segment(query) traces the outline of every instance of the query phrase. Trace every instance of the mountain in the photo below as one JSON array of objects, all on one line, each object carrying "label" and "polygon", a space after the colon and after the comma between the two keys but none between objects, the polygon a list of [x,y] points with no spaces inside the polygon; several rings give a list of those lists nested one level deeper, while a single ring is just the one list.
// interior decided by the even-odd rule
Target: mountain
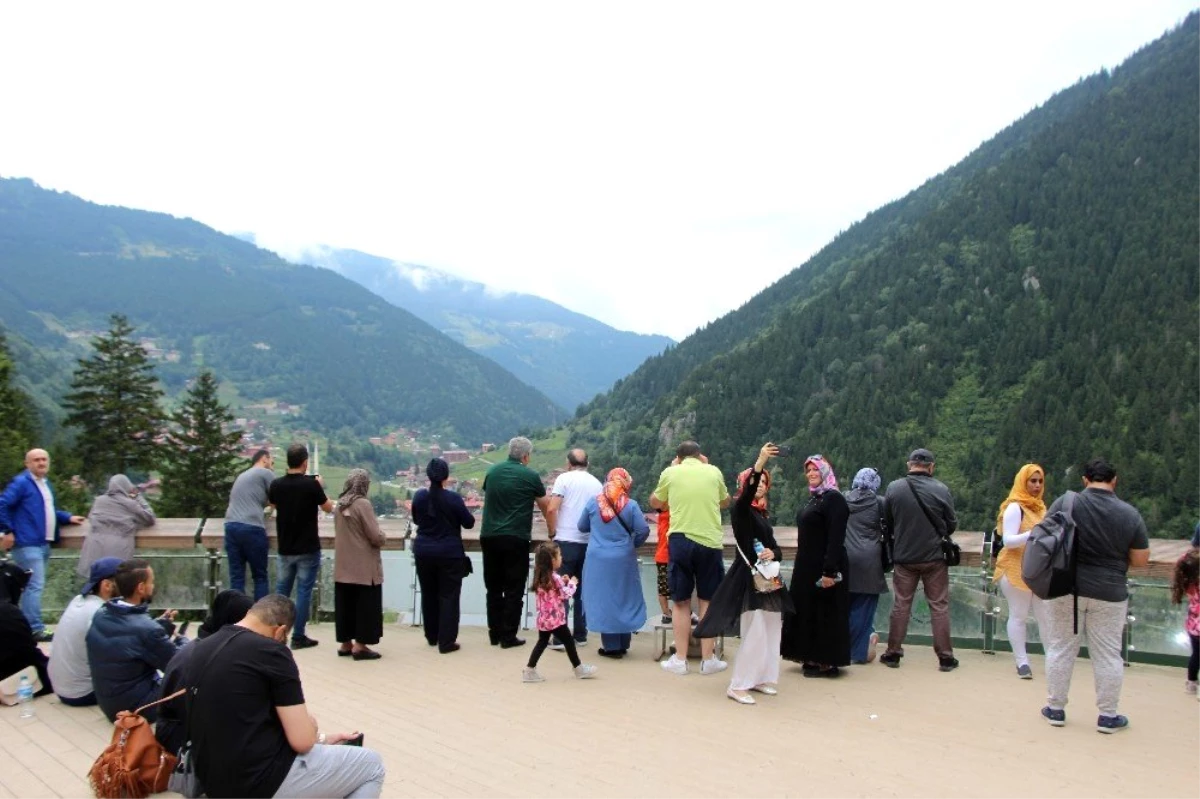
[{"label": "mountain", "polygon": [[561,421],[566,415],[548,398],[500,367],[350,280],[325,269],[288,263],[274,254],[190,220],[162,214],[93,204],[69,194],[44,190],[28,179],[0,179],[0,324],[15,335],[11,344],[20,374],[27,376],[41,408],[56,402],[89,336],[106,329],[109,313],[124,313],[161,356],[157,371],[170,392],[178,390],[201,366],[210,367],[247,400],[273,400],[301,406],[305,423],[329,432],[345,428],[365,436],[399,426],[444,433],[462,444],[507,438],[523,427],[538,427]]},{"label": "mountain", "polygon": [[645,496],[681,438],[694,436],[730,479],[751,462],[764,439],[792,442],[799,457],[781,462],[773,491],[777,520],[789,524],[806,496],[801,456],[821,452],[835,464],[844,490],[860,466],[875,466],[890,480],[903,474],[905,456],[918,445],[931,448],[938,458],[937,474],[953,490],[963,529],[990,529],[1019,465],[1032,460],[1046,466],[1048,496],[1080,488],[1079,465],[1101,455],[1118,467],[1120,493],[1141,509],[1153,535],[1176,537],[1189,533],[1200,510],[1200,468],[1198,256],[1200,237],[1196,192],[1200,179],[1200,18],[1194,12],[1182,25],[1132,56],[1120,68],[1081,80],[994,137],[954,167],[847,229],[810,260],[743,305],[647,363],[590,404],[569,424],[568,441],[591,447],[602,470],[617,462],[632,470]]},{"label": "mountain", "polygon": [[522,293],[499,293],[482,284],[461,279],[424,266],[402,263],[353,250],[313,246],[292,259],[333,269],[392,303],[416,315],[469,348],[488,357],[565,408],[574,408],[603,392],[651,356],[660,353],[674,342],[668,337],[621,331],[544,299]]}]

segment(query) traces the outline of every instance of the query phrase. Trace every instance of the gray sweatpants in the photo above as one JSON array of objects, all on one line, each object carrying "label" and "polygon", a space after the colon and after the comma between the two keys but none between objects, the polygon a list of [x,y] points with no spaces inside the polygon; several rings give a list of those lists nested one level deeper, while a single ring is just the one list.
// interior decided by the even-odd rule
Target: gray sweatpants
[{"label": "gray sweatpants", "polygon": [[386,772],[381,756],[373,750],[354,746],[317,744],[307,754],[297,755],[287,776],[274,796],[291,798],[312,797],[359,797],[372,799],[379,798]]},{"label": "gray sweatpants", "polygon": [[1071,679],[1082,636],[1086,635],[1095,684],[1096,702],[1100,715],[1109,716],[1117,715],[1124,674],[1121,646],[1128,601],[1112,602],[1082,597],[1078,601],[1079,633],[1073,633],[1073,597],[1067,596],[1042,603],[1046,627],[1042,630],[1046,651],[1046,672],[1048,687],[1048,707],[1058,710],[1064,709],[1067,703]]}]

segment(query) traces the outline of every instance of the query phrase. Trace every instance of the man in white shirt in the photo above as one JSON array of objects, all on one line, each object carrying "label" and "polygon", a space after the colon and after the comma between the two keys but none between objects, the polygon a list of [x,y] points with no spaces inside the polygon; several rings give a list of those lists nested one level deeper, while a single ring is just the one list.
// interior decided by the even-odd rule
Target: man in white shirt
[{"label": "man in white shirt", "polygon": [[[575,577],[580,581],[575,593],[572,632],[577,645],[582,646],[587,644],[586,614],[582,599],[582,585],[583,569],[590,533],[580,531],[578,527],[579,519],[588,500],[599,495],[603,489],[601,482],[588,471],[587,453],[583,449],[575,448],[567,453],[568,470],[559,476],[552,487],[549,508],[556,513],[557,520],[556,527],[550,534],[560,546],[562,557],[562,565],[559,572],[563,577]],[[561,649],[563,645],[555,643],[550,648]]]},{"label": "man in white shirt", "polygon": [[93,706],[97,704],[86,647],[86,636],[96,612],[117,594],[114,578],[121,561],[119,557],[100,558],[91,565],[89,577],[80,594],[73,597],[57,626],[48,669],[55,692],[63,704],[76,707]]}]

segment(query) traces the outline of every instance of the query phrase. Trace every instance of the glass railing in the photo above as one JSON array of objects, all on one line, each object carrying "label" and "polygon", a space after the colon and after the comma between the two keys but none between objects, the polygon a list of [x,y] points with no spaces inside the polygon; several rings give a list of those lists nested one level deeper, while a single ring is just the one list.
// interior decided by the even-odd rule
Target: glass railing
[{"label": "glass railing", "polygon": [[[1171,605],[1166,581],[1130,580],[1130,599],[1125,638],[1126,661],[1184,664],[1191,649],[1183,628],[1187,605]],[[202,615],[217,592],[229,584],[225,553],[196,550],[144,550],[137,555],[151,562],[156,576],[155,608],[174,608],[195,616]],[[1009,651],[1006,629],[1007,611],[1006,602],[990,581],[990,572],[976,566],[951,568],[951,626],[955,647],[988,651]],[[384,574],[383,603],[389,617],[412,625],[420,622],[419,593],[411,551],[383,551]],[[51,555],[43,604],[46,621],[55,620],[84,581],[75,573],[78,552],[55,549]],[[475,564],[475,573],[464,581],[461,598],[462,623],[467,626],[486,623],[486,606],[480,552],[469,553]],[[325,552],[313,604],[320,617],[330,618],[334,601],[332,552]],[[647,630],[660,616],[655,565],[650,558],[640,558],[640,576],[648,613]],[[920,589],[914,600],[907,642],[915,644],[932,643],[928,606]],[[876,616],[876,628],[885,640],[893,598],[890,592],[881,596]],[[1036,623],[1030,621],[1026,627],[1030,651],[1041,652]],[[533,598],[527,602],[526,624],[533,625]],[[274,588],[276,559],[269,558],[270,584]],[[790,582],[790,564],[783,567],[784,582]]]}]

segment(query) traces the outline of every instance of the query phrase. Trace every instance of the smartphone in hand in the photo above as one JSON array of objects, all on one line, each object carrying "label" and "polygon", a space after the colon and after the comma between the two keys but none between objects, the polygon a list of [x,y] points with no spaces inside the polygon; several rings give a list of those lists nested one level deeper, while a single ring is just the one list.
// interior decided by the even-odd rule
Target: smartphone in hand
[{"label": "smartphone in hand", "polygon": [[342,742],[345,745],[363,747],[364,733],[359,733],[359,734]]},{"label": "smartphone in hand", "polygon": [[789,457],[792,455],[793,449],[791,445],[787,444],[781,444],[776,446],[777,452],[777,457]]}]

